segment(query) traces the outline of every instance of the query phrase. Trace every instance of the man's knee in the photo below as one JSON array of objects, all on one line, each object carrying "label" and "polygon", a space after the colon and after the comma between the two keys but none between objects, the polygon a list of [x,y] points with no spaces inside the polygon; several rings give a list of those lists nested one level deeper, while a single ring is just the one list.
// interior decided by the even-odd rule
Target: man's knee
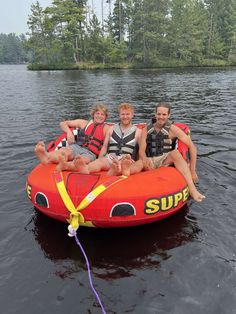
[{"label": "man's knee", "polygon": [[182,157],[182,156],[178,150],[176,149],[173,150],[167,155],[170,156],[173,158],[178,158]]}]

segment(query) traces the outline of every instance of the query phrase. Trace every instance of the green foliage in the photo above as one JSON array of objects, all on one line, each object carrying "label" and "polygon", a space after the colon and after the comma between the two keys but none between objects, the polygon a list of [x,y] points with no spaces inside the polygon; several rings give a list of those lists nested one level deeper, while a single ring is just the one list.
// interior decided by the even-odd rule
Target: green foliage
[{"label": "green foliage", "polygon": [[132,67],[195,66],[222,65],[235,64],[236,60],[236,0],[113,0],[109,17],[104,21],[99,21],[96,15],[87,12],[87,0],[53,0],[52,5],[43,9],[37,0],[31,7],[31,14],[28,20],[29,31],[26,38],[18,38],[12,34],[0,36],[0,62],[22,62],[22,60],[29,60],[31,64],[30,68],[70,68],[74,69],[83,68]]},{"label": "green foliage", "polygon": [[82,48],[83,25],[85,18],[83,14],[84,10],[83,5],[72,0],[54,0],[51,7],[47,7],[44,11],[38,1],[30,7],[32,13],[29,19],[28,24],[30,31],[28,34],[30,37],[28,41],[28,47],[31,49],[33,58],[32,59],[32,63],[52,64],[69,63],[73,62],[77,63],[80,59],[80,55]]},{"label": "green foliage", "polygon": [[7,63],[11,63],[15,64],[20,63],[25,63],[27,60],[27,54],[24,48],[25,35],[24,37],[23,33],[21,36],[17,36],[13,33],[11,33],[7,35],[5,34],[0,34],[0,63],[2,64]]},{"label": "green foliage", "polygon": [[208,39],[206,45],[206,54],[210,59],[215,57],[224,59],[228,59],[235,48],[236,36],[236,0],[206,0],[208,16],[209,27],[208,34],[207,33]]},{"label": "green foliage", "polygon": [[110,16],[109,23],[109,30],[113,37],[116,42],[121,43],[121,42],[125,37],[126,31],[129,27],[131,15],[130,13],[131,11],[131,0],[115,0],[114,3],[114,7],[112,16]]},{"label": "green foliage", "polygon": [[84,43],[85,56],[86,60],[90,60],[97,63],[104,63],[105,51],[106,50],[105,45],[105,41],[101,27],[96,15],[93,15],[93,16],[87,28],[87,33],[85,34]]}]

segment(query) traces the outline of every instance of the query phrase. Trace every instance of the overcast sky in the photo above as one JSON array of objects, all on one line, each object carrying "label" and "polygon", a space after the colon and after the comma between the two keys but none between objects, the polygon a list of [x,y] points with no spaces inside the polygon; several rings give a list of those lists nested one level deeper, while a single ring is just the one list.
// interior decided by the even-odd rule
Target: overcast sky
[{"label": "overcast sky", "polygon": [[[27,26],[28,15],[32,14],[30,8],[32,3],[36,3],[36,0],[0,0],[0,33],[4,33],[6,34],[10,33],[14,33],[18,35],[24,33],[26,33],[28,29]],[[53,2],[50,0],[39,0],[40,6],[45,7],[51,4]]]},{"label": "overcast sky", "polygon": [[[0,32],[5,34],[14,33],[18,35],[23,33],[25,34],[28,30],[27,21],[28,17],[31,13],[30,6],[31,8],[31,4],[36,3],[36,0],[0,0]],[[90,5],[93,4],[95,11],[95,13],[99,16],[100,9],[101,5],[101,0],[89,0]],[[43,8],[44,8],[52,4],[52,0],[37,0]],[[104,12],[107,8],[106,1],[104,1],[104,7],[105,5]]]}]

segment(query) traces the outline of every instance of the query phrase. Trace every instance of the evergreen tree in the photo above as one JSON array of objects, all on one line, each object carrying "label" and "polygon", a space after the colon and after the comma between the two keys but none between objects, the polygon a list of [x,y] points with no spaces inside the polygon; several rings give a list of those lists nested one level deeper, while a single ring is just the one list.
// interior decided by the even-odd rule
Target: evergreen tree
[{"label": "evergreen tree", "polygon": [[186,61],[190,63],[200,63],[203,57],[204,49],[204,45],[206,40],[207,28],[207,13],[205,8],[202,2],[197,0],[176,0],[171,2],[170,17],[170,21],[167,36],[168,45],[169,49],[166,51],[166,55],[171,58],[179,60]]},{"label": "evergreen tree", "polygon": [[54,59],[54,52],[52,47],[54,46],[54,40],[56,40],[53,33],[54,27],[50,19],[40,5],[38,1],[36,3],[31,5],[31,15],[30,15],[27,23],[29,28],[29,32],[27,33],[30,37],[25,46],[31,51],[32,57],[32,62],[37,63],[48,64],[53,63]]},{"label": "evergreen tree", "polygon": [[28,24],[30,31],[29,33],[30,37],[27,44],[28,48],[33,52],[33,63],[50,64],[80,62],[80,54],[82,50],[83,32],[83,24],[85,20],[85,1],[65,0],[54,0],[51,6],[43,10],[38,1],[31,6],[31,14],[28,21]]},{"label": "evergreen tree", "polygon": [[80,53],[82,53],[84,28],[85,18],[85,7],[86,1],[64,0],[54,0],[52,3],[52,7],[47,8],[45,12],[50,15],[55,27],[54,31],[58,40],[60,41],[61,47],[61,52],[64,57],[64,61],[67,62],[74,60],[77,64],[80,60]]},{"label": "evergreen tree", "polygon": [[[200,65],[207,61],[215,60],[216,64],[220,60],[236,62],[236,0],[112,0],[107,0],[110,9],[108,19],[101,24],[94,14],[88,24],[86,20],[86,8],[87,0],[53,0],[52,5],[43,10],[40,6],[38,0],[31,8],[32,13],[28,20],[29,29],[27,46],[32,52],[32,62],[38,64],[70,64],[85,61],[113,65],[119,63],[131,62],[136,65],[146,67],[153,67],[172,64],[193,65]],[[3,54],[3,48],[0,47],[0,58]],[[100,0],[102,8],[105,0]]]},{"label": "evergreen tree", "polygon": [[25,50],[24,47],[25,36],[23,34],[19,36],[16,36],[16,34],[12,33],[8,34],[0,34],[0,64],[9,63],[7,64],[12,63],[16,64],[23,63],[27,61],[27,55]]},{"label": "evergreen tree", "polygon": [[208,15],[209,27],[207,45],[207,53],[208,57],[215,57],[228,58],[230,53],[235,50],[236,36],[236,0],[205,0],[208,11]]},{"label": "evergreen tree", "polygon": [[161,56],[163,50],[165,50],[166,42],[166,34],[167,28],[169,21],[168,15],[169,11],[169,0],[134,0],[133,3],[134,4],[132,12],[131,23],[131,41],[130,39],[131,50],[134,55],[134,59],[140,62],[141,61],[146,65],[150,65],[158,63],[159,59]]},{"label": "evergreen tree", "polygon": [[129,16],[131,5],[131,1],[129,0],[115,0],[114,4],[113,13],[110,17],[109,26],[110,24],[110,30],[115,40],[119,43],[127,37],[127,33],[129,22]]},{"label": "evergreen tree", "polygon": [[89,23],[85,37],[85,52],[86,60],[97,62],[101,62],[104,63],[105,48],[104,41],[103,31],[97,17],[93,13],[93,16]]}]

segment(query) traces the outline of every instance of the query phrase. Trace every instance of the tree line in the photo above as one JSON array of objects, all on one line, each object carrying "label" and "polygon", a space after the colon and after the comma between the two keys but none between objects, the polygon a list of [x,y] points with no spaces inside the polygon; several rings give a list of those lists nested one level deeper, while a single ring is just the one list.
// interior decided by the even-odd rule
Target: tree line
[{"label": "tree line", "polygon": [[24,47],[24,42],[26,41],[26,37],[23,34],[19,36],[13,33],[7,34],[0,33],[0,64],[14,64],[25,63],[29,61],[29,57],[25,48]]},{"label": "tree line", "polygon": [[236,0],[107,0],[110,8],[108,17],[100,22],[96,15],[88,10],[87,0],[54,0],[50,6],[43,9],[38,1],[31,5],[31,13],[28,20],[28,28],[27,39],[23,39],[23,45],[31,64],[31,68],[57,68],[108,67],[152,67],[193,65],[221,65],[236,64]]}]

